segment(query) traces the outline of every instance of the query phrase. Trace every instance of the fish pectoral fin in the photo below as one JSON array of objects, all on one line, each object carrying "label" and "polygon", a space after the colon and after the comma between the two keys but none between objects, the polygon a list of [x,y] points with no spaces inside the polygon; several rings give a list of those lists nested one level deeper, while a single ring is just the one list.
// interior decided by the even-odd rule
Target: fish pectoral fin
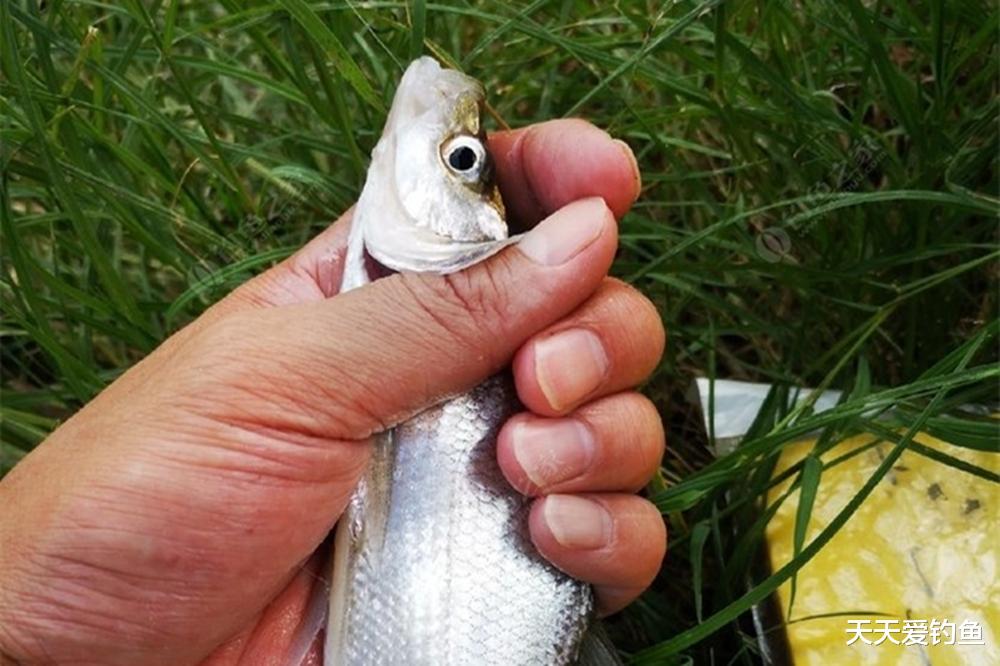
[{"label": "fish pectoral fin", "polygon": [[600,622],[594,621],[582,639],[576,666],[623,666],[623,663],[607,633]]}]

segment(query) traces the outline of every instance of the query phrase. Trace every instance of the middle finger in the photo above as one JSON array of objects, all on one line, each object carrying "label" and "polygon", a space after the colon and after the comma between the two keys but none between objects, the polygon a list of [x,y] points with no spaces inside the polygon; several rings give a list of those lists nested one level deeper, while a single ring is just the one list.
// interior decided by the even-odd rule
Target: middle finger
[{"label": "middle finger", "polygon": [[565,414],[584,402],[635,386],[651,373],[663,354],[665,334],[659,315],[652,303],[633,288],[618,280],[608,278],[589,299],[570,315],[534,336],[523,345],[514,358],[513,369],[518,395],[524,405],[536,414],[551,416]]}]

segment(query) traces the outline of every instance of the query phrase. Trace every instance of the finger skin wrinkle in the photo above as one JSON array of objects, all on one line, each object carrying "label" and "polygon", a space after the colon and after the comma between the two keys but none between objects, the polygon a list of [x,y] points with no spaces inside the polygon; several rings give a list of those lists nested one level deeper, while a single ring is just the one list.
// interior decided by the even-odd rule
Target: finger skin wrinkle
[{"label": "finger skin wrinkle", "polygon": [[425,331],[432,339],[427,341],[428,346],[439,349],[448,356],[470,357],[485,365],[490,373],[497,371],[506,364],[513,353],[510,345],[497,345],[495,341],[509,339],[508,324],[516,315],[510,284],[518,284],[509,267],[509,259],[502,255],[479,267],[473,273],[465,272],[444,276],[401,275],[399,280],[420,312],[415,317],[433,322],[438,330],[417,328]]},{"label": "finger skin wrinkle", "polygon": [[[144,645],[150,648],[177,637],[170,622],[156,621],[156,617],[164,619],[158,610],[194,602],[196,596],[164,592],[156,583],[164,581],[160,567],[152,567],[156,574],[138,575],[117,550],[110,546],[105,549],[91,545],[73,548],[72,544],[81,542],[69,531],[59,529],[59,543],[70,547],[60,549],[40,548],[26,557],[16,577],[10,579],[9,596],[0,605],[0,624],[14,641],[0,635],[0,648],[26,659],[46,661],[38,649],[48,645],[60,647],[59,663],[70,663],[68,656],[77,648],[126,643],[132,647]],[[170,589],[185,590],[190,583],[182,575]],[[5,604],[11,604],[7,611],[2,610]]]},{"label": "finger skin wrinkle", "polygon": [[[288,504],[302,512],[301,519],[281,505],[281,497],[273,493],[251,496],[227,482],[199,484],[210,493],[194,506],[188,501],[198,478],[188,479],[189,486],[177,485],[177,475],[155,463],[147,475],[122,471],[102,484],[87,483],[67,498],[68,511],[60,514],[44,539],[35,543],[30,556],[20,556],[13,572],[18,589],[6,585],[0,605],[0,625],[9,625],[4,605],[12,602],[25,621],[11,628],[17,639],[2,644],[10,652],[8,645],[40,643],[58,647],[58,663],[69,663],[76,652],[94,654],[93,650],[112,641],[120,647],[115,663],[186,663],[204,655],[245,622],[243,616],[280,589],[287,570],[270,566],[264,544],[300,543],[300,561],[319,544],[333,522],[309,507],[331,503],[328,497],[298,495],[302,501]],[[222,623],[215,621],[222,609],[232,609],[242,582],[251,570],[262,580],[257,598],[227,613]],[[183,640],[188,657],[156,659],[157,646]],[[249,562],[233,561],[233,549],[259,554]],[[199,628],[207,622],[233,625],[207,634]],[[35,657],[36,652],[19,650],[14,654]],[[299,525],[311,518],[317,527]],[[340,509],[333,504],[331,515]]]},{"label": "finger skin wrinkle", "polygon": [[630,329],[636,332],[632,337],[632,344],[640,350],[644,349],[646,354],[654,361],[650,371],[654,368],[662,357],[666,347],[666,332],[660,312],[652,302],[644,296],[633,286],[618,280],[612,280],[622,287],[622,292],[614,297],[628,303],[623,309],[632,310],[633,316],[628,320],[636,323]]},{"label": "finger skin wrinkle", "polygon": [[[594,433],[598,433],[606,442],[605,446],[600,448],[592,466],[600,472],[602,465],[613,465],[621,472],[628,470],[632,472],[622,479],[622,486],[613,490],[639,491],[646,485],[662,458],[664,447],[664,432],[659,414],[652,402],[637,392],[612,395],[582,408],[572,416],[583,423]],[[572,479],[558,484],[562,486],[571,483]]]},{"label": "finger skin wrinkle", "polygon": [[[584,319],[595,327],[601,324],[616,335],[620,335],[626,352],[624,356],[635,358],[649,358],[658,363],[665,348],[665,332],[659,312],[653,304],[634,287],[617,279],[609,278],[592,301],[599,305]],[[627,322],[627,325],[608,328],[619,322]]]},{"label": "finger skin wrinkle", "polygon": [[[468,298],[462,294],[453,280],[430,279],[414,274],[406,274],[398,281],[415,307],[416,313],[413,317],[421,322],[429,322],[431,326],[415,324],[413,328],[429,340],[445,341],[447,347],[459,347],[455,354],[464,355],[473,352],[480,346],[480,336],[476,326],[469,326],[462,314],[468,312]],[[439,345],[433,344],[433,349]]]},{"label": "finger skin wrinkle", "polygon": [[313,277],[303,273],[296,265],[286,263],[281,268],[281,272],[262,276],[260,281],[253,284],[253,288],[246,289],[241,286],[231,293],[230,298],[252,308],[264,308],[290,304],[322,297]]},{"label": "finger skin wrinkle", "polygon": [[23,630],[18,631],[14,625],[14,619],[4,612],[4,602],[0,598],[0,666],[20,666],[20,660],[26,660],[30,657],[40,662],[51,662],[52,660],[44,644],[35,643],[33,646],[29,646],[29,638]]},{"label": "finger skin wrinkle", "polygon": [[[316,359],[314,350],[285,345],[280,354],[272,351],[286,334],[277,327],[295,326],[294,322],[278,321],[282,313],[273,311],[275,322],[265,322],[252,315],[236,314],[214,323],[199,334],[204,337],[194,357],[203,361],[190,364],[187,382],[192,400],[184,399],[185,407],[191,412],[236,425],[256,422],[262,425],[316,438],[362,439],[389,426],[370,405],[376,396],[356,364],[342,358],[342,349],[328,350],[337,357]],[[356,335],[357,331],[327,331],[328,335]],[[318,361],[328,370],[323,376],[314,371]]]},{"label": "finger skin wrinkle", "polygon": [[503,326],[511,314],[511,294],[506,285],[513,281],[503,257],[496,261],[483,264],[473,280],[467,272],[443,276],[443,281],[454,296],[463,305],[464,309],[476,330],[481,336],[483,332],[492,332]]},{"label": "finger skin wrinkle", "polygon": [[[358,372],[358,364],[341,353],[335,352],[323,365],[329,369],[321,380],[310,370],[317,358],[301,357],[292,370],[291,400],[302,405],[303,415],[308,419],[311,414],[318,414],[319,431],[309,433],[310,428],[304,429],[307,434],[351,440],[362,440],[391,427],[392,423],[383,418],[377,410],[379,387],[386,379]],[[332,334],[348,335],[346,331]]]},{"label": "finger skin wrinkle", "polygon": [[158,460],[178,467],[178,473],[204,475],[206,483],[218,483],[223,480],[246,487],[248,493],[265,487],[275,487],[286,491],[301,486],[311,486],[356,480],[368,456],[368,441],[338,440],[290,431],[286,428],[263,424],[253,418],[245,420],[230,417],[207,423],[192,438],[196,444],[156,452]]}]

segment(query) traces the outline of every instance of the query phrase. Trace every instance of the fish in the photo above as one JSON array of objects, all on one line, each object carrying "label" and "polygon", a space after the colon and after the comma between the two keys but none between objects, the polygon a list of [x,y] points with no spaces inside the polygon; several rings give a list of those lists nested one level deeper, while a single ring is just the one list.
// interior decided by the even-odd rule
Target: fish
[{"label": "fish", "polygon": [[[324,654],[326,666],[443,665],[563,666],[574,662],[594,612],[592,588],[554,567],[537,552],[527,531],[530,500],[512,488],[501,473],[496,458],[496,436],[504,421],[520,408],[509,370],[491,378],[465,394],[453,396],[377,436],[372,459],[335,530]],[[518,240],[510,235],[481,118],[486,93],[477,80],[423,56],[410,64],[401,78],[352,218],[341,290],[357,289],[390,272],[448,274],[478,263]]]}]

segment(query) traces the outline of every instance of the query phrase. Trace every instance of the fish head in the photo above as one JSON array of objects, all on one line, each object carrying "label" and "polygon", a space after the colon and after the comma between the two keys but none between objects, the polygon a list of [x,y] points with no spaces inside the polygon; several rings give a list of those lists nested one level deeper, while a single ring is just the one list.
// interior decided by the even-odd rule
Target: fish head
[{"label": "fish head", "polygon": [[412,62],[401,79],[381,138],[373,152],[365,185],[354,215],[354,225],[366,252],[381,265],[395,271],[449,273],[477,262],[510,243],[505,213],[481,120],[485,99],[484,89],[478,81],[458,71],[444,68],[434,58],[424,57]]}]

